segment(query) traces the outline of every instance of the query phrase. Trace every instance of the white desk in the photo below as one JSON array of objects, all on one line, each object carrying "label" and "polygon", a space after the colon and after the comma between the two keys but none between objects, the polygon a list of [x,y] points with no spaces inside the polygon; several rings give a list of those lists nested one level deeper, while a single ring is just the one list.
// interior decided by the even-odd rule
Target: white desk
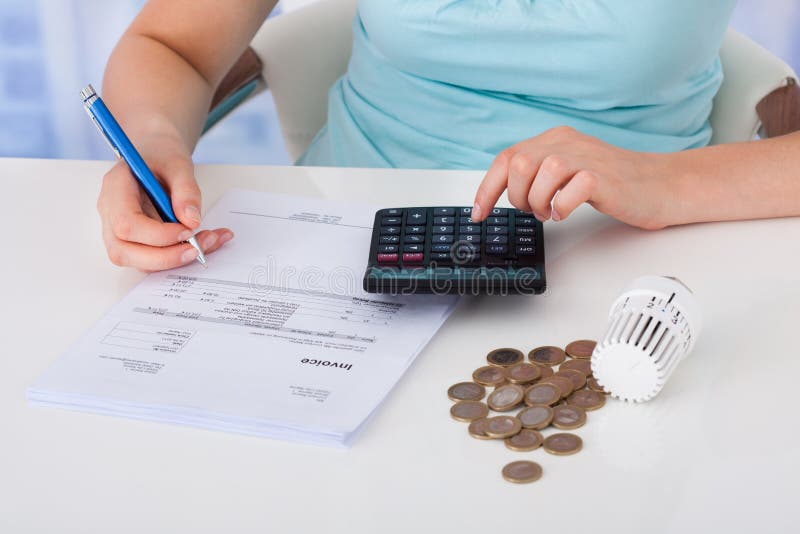
[{"label": "white desk", "polygon": [[[467,298],[421,355],[351,449],[344,452],[201,430],[28,406],[24,389],[76,338],[143,276],[137,272],[114,267],[105,259],[94,202],[107,163],[0,159],[3,198],[0,219],[4,242],[0,271],[3,297],[0,364],[0,532],[399,532],[514,532],[795,532],[800,483],[800,466],[797,382],[800,368],[796,338],[800,316],[800,219],[699,225],[650,233],[627,227],[584,207],[566,222],[546,225],[548,293],[539,297]],[[450,420],[446,387],[469,376],[491,348],[511,346],[526,350],[542,344],[564,344],[575,338],[598,336],[604,329],[608,305],[630,279],[648,273],[677,275],[699,295],[706,323],[694,353],[681,365],[660,397],[645,406],[611,401],[576,432],[584,438],[584,451],[572,457],[553,457],[542,450],[514,454],[498,442],[477,441],[467,436],[466,425]],[[480,173],[206,166],[197,170],[208,206],[229,186],[369,202],[388,206],[470,202]],[[539,461],[546,472],[538,483],[517,486],[501,480],[500,469],[508,461],[523,458]]]}]

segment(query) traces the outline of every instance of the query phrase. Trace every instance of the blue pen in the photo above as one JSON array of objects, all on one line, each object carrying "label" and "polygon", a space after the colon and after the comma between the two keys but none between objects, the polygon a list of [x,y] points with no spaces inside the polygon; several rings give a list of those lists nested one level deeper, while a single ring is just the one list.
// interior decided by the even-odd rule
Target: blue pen
[{"label": "blue pen", "polygon": [[[123,159],[152,202],[153,205],[163,221],[168,222],[179,223],[172,208],[170,199],[162,187],[102,100],[91,85],[87,85],[80,93],[87,113],[92,121],[107,141],[118,158]],[[207,268],[206,259],[194,235],[186,241],[198,251],[197,261]]]}]

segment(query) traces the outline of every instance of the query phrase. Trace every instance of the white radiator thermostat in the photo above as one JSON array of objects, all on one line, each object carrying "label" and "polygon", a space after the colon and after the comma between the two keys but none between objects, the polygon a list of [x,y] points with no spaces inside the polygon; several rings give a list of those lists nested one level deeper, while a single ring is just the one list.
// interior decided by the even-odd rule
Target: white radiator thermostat
[{"label": "white radiator thermostat", "polygon": [[592,371],[598,382],[613,396],[622,400],[638,402],[647,401],[659,393],[681,360],[690,353],[701,330],[701,317],[697,301],[691,290],[676,278],[663,276],[643,276],[633,281],[611,307],[607,331],[591,356]]}]

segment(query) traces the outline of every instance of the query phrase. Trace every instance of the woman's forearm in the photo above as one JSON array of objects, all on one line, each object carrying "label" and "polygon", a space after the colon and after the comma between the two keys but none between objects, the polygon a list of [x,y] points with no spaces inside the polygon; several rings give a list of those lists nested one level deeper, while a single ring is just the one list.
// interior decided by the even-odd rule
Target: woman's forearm
[{"label": "woman's forearm", "polygon": [[656,156],[656,171],[669,181],[671,205],[665,212],[668,220],[663,222],[668,225],[702,222],[792,216],[800,216],[800,132],[771,139],[721,145]]}]

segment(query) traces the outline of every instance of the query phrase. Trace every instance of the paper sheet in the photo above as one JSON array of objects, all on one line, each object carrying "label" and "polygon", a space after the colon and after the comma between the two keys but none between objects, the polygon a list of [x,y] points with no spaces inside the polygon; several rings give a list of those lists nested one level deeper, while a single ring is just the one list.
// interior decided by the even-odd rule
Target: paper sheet
[{"label": "paper sheet", "polygon": [[366,294],[361,288],[375,209],[367,206],[238,190],[227,193],[204,218],[206,227],[229,226],[237,237],[209,259],[208,270],[197,264],[148,276],[58,360],[29,390],[28,397],[35,403],[323,444],[344,444],[377,407],[453,309],[458,297],[426,295],[397,297]]}]

